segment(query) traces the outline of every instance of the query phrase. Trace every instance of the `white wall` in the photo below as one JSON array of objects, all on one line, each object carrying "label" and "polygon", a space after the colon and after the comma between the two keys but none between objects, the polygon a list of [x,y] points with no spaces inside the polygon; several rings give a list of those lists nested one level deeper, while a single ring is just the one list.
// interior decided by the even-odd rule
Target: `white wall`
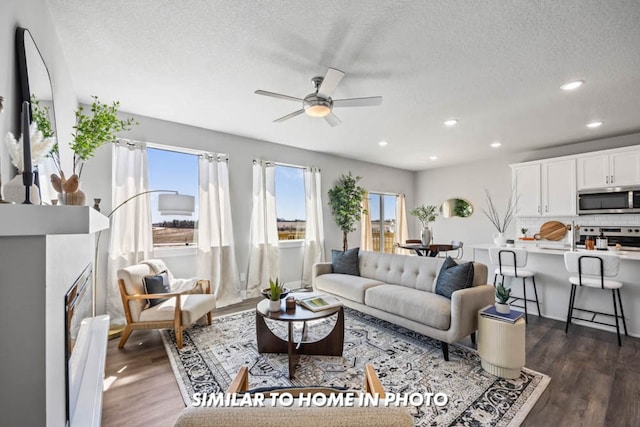
[{"label": "white wall", "polygon": [[[572,144],[536,151],[513,154],[502,154],[498,151],[493,159],[460,165],[417,172],[415,199],[417,205],[421,203],[439,205],[446,199],[454,197],[467,199],[474,207],[473,216],[466,218],[437,218],[435,224],[431,225],[435,242],[444,243],[454,240],[464,241],[465,245],[474,244],[491,243],[491,237],[496,231],[481,210],[486,207],[484,189],[488,189],[498,209],[503,213],[510,193],[511,171],[509,164],[600,150],[640,144],[640,133]],[[563,222],[569,222],[573,219],[594,225],[625,225],[630,221],[636,220],[638,216],[597,216],[556,218]],[[509,238],[517,237],[519,224],[530,227],[529,234],[533,233],[545,221],[557,219],[546,217],[542,219],[524,219],[513,222],[506,234]],[[420,226],[413,218],[415,230]],[[412,209],[408,203],[407,208]]]},{"label": "white wall", "polygon": [[[141,124],[122,136],[132,139],[166,145],[229,154],[229,162],[232,214],[238,266],[241,273],[246,271],[248,261],[249,229],[252,201],[252,159],[261,159],[297,165],[319,167],[322,172],[322,190],[326,256],[330,257],[331,249],[342,249],[342,236],[330,213],[327,193],[341,174],[351,172],[362,177],[360,185],[370,191],[405,193],[407,206],[413,205],[413,194],[414,172],[406,171],[286,146],[135,115],[136,120]],[[111,148],[103,145],[98,151],[96,158],[89,161],[84,167],[82,188],[87,194],[88,201],[98,197],[103,199],[101,204],[103,213],[111,212]],[[283,248],[281,256],[281,277],[286,281],[300,280],[302,254],[300,247]],[[186,273],[195,271],[194,258],[187,250],[188,255],[184,257],[173,257],[165,253],[161,255],[170,269]],[[359,246],[359,231],[349,235],[349,247]],[[105,257],[103,254],[100,268],[102,272],[106,271]],[[103,241],[108,243],[108,233],[103,233]],[[108,99],[108,94],[100,94],[104,99]],[[101,252],[106,254],[106,245]],[[103,298],[103,288],[99,293]]]}]

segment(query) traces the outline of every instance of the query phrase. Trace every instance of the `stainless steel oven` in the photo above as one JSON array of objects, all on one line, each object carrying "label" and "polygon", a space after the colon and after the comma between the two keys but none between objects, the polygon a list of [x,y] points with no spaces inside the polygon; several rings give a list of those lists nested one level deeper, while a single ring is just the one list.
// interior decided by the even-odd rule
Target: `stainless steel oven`
[{"label": "stainless steel oven", "polygon": [[613,188],[590,190],[582,190],[578,192],[578,215],[599,214],[613,214],[640,213],[640,187],[632,187],[622,188]]}]

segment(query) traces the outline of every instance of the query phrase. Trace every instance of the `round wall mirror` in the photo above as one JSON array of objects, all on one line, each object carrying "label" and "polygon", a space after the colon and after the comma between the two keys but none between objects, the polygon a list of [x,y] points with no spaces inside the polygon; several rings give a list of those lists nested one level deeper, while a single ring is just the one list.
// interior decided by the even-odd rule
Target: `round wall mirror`
[{"label": "round wall mirror", "polygon": [[465,218],[471,216],[473,212],[473,208],[471,204],[467,200],[458,198],[452,198],[443,202],[439,209],[440,215],[445,218],[458,217]]}]

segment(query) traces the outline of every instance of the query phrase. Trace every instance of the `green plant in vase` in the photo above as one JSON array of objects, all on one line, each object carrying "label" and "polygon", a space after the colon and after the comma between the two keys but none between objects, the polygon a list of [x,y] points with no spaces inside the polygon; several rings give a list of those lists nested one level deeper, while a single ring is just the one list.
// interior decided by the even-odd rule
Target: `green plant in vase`
[{"label": "green plant in vase", "polygon": [[269,281],[268,297],[269,299],[269,310],[273,312],[280,311],[281,299],[282,296],[285,291],[284,282],[280,282],[277,277],[274,282],[271,278]]},{"label": "green plant in vase", "polygon": [[495,293],[496,299],[496,311],[500,313],[508,314],[510,311],[510,307],[508,303],[510,297],[511,289],[509,288],[505,288],[503,284],[499,283],[496,287]]},{"label": "green plant in vase", "polygon": [[436,211],[437,207],[434,205],[421,205],[408,212],[413,216],[414,216],[420,221],[422,226],[421,239],[423,245],[429,245],[431,241],[432,234],[429,228],[429,223],[435,221],[436,217]]},{"label": "green plant in vase", "polygon": [[93,100],[90,109],[90,114],[85,114],[84,107],[79,106],[75,113],[76,121],[72,135],[73,138],[69,145],[73,153],[73,174],[67,179],[61,168],[58,147],[57,143],[52,151],[52,156],[60,174],[51,176],[52,186],[60,193],[65,193],[67,197],[66,204],[84,205],[85,195],[78,188],[85,162],[94,157],[96,150],[106,143],[117,140],[116,133],[129,130],[138,123],[131,117],[124,120],[119,119],[117,114],[120,104],[117,100],[111,104],[103,104],[96,96],[92,96]]},{"label": "green plant in vase", "polygon": [[367,190],[356,184],[362,178],[359,176],[353,176],[350,171],[348,175],[342,175],[334,187],[328,191],[329,199],[329,203],[335,222],[343,233],[343,249],[345,252],[348,248],[347,234],[356,230],[355,226],[356,222],[360,221],[362,214],[367,214],[366,210],[362,210],[362,202]]}]

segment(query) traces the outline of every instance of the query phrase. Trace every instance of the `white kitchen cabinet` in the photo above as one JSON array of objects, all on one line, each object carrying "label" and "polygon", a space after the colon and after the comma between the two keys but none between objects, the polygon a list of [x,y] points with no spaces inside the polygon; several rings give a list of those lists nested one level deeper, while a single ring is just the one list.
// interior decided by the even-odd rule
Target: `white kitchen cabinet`
[{"label": "white kitchen cabinet", "polygon": [[577,189],[583,189],[602,188],[614,186],[619,186],[640,185],[640,150],[623,150],[625,151],[616,152],[609,154],[603,154],[592,156],[580,156],[577,160]]},{"label": "white kitchen cabinet", "polygon": [[576,167],[575,159],[562,159],[564,160],[545,161],[513,166],[512,173],[514,184],[518,198],[516,215],[521,217],[528,216],[571,216],[576,214]]}]

